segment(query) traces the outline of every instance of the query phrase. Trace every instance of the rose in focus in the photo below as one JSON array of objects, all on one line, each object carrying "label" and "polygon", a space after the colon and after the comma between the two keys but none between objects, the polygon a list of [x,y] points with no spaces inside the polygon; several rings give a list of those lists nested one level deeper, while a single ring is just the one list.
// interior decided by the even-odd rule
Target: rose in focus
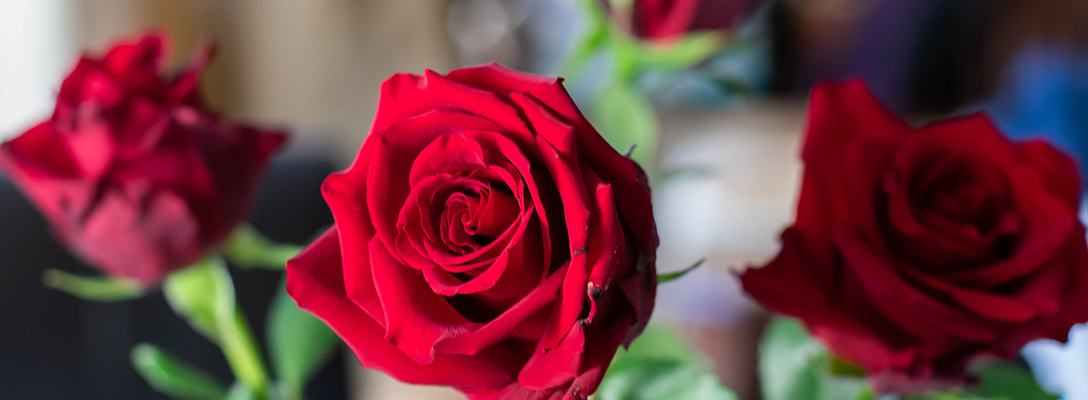
[{"label": "rose in focus", "polygon": [[0,166],[53,225],[55,233],[74,253],[109,274],[133,278],[153,285],[172,270],[191,264],[229,235],[235,225],[244,218],[255,187],[275,151],[285,142],[285,135],[223,121],[204,104],[197,84],[211,48],[200,48],[189,65],[178,74],[164,76],[162,62],[168,46],[165,37],[150,35],[115,44],[102,58],[83,57],[62,84],[53,117],[0,146]]},{"label": "rose in focus", "polygon": [[764,268],[747,270],[741,277],[746,291],[770,309],[797,317],[839,357],[866,369],[880,390],[911,391],[922,382],[959,382],[970,362],[981,356],[1014,357],[1026,342],[1044,337],[1064,341],[1071,326],[1088,319],[1088,254],[1084,228],[1076,218],[1080,185],[1074,161],[1042,141],[1011,143],[981,114],[912,128],[885,110],[857,80],[847,84],[820,84],[812,94],[802,159],[805,167],[795,224],[783,233],[781,253]]},{"label": "rose in focus", "polygon": [[423,76],[399,74],[384,82],[373,127],[352,167],[327,179],[322,190],[337,223],[288,264],[288,291],[301,307],[321,318],[347,342],[365,367],[380,370],[405,383],[453,386],[473,399],[582,399],[594,392],[619,345],[629,343],[643,330],[653,307],[656,284],[655,253],[658,242],[644,171],[611,148],[580,114],[559,80],[527,75],[493,65],[456,70],[444,76],[429,71]]}]

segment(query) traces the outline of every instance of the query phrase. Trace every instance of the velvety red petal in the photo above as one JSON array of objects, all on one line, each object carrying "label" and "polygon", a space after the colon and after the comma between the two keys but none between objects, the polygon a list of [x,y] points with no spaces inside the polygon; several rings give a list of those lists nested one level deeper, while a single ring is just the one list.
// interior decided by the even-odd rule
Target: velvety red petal
[{"label": "velvety red petal", "polygon": [[1016,144],[1017,150],[1023,160],[1031,165],[1040,175],[1044,180],[1047,192],[1061,199],[1070,210],[1078,210],[1081,191],[1081,180],[1077,172],[1077,167],[1074,159],[1063,153],[1053,146],[1045,142],[1037,141]]},{"label": "velvety red petal", "polygon": [[[996,335],[991,324],[969,313],[964,313],[951,304],[947,304],[935,299],[909,283],[892,268],[886,256],[875,253],[864,245],[863,239],[848,232],[836,232],[834,236],[836,245],[843,259],[843,264],[858,280],[862,287],[855,290],[868,296],[869,306],[876,310],[877,314],[894,323],[896,327],[916,337],[924,338],[934,334],[951,333],[965,338],[979,341],[992,339]],[[901,311],[905,309],[925,310],[911,313]]]},{"label": "velvety red petal", "polygon": [[[866,336],[880,336],[869,333],[871,328],[864,325],[852,315],[854,311],[864,311],[865,302],[853,298],[860,294],[846,291],[838,281],[843,272],[841,267],[833,266],[836,259],[830,242],[822,241],[820,237],[807,234],[796,228],[788,228],[782,235],[782,249],[776,257],[764,267],[747,269],[739,276],[744,290],[767,308],[786,314],[795,316],[811,324],[818,324]],[[883,330],[875,333],[888,333]]]},{"label": "velvety red petal", "polygon": [[201,143],[206,165],[214,182],[217,204],[211,212],[204,213],[201,219],[202,227],[202,236],[209,245],[218,244],[230,234],[238,223],[248,217],[251,205],[261,182],[273,158],[289,139],[285,132],[265,130],[243,125],[239,126],[227,125],[216,130],[218,140],[206,140]]},{"label": "velvety red petal", "polygon": [[[362,173],[364,167],[367,174],[365,182],[369,190],[380,191],[381,196],[369,196],[365,198],[370,214],[370,219],[379,235],[388,248],[395,249],[398,232],[398,217],[411,191],[410,174],[420,152],[432,142],[443,135],[470,130],[490,130],[498,128],[494,123],[468,114],[444,111],[432,111],[396,122],[385,131],[368,137],[367,143],[373,142],[375,147],[372,153],[373,161],[368,165],[350,169],[347,173]],[[398,260],[403,258],[398,254],[393,254]]]},{"label": "velvety red petal", "polygon": [[352,165],[347,170],[332,174],[322,183],[322,193],[331,210],[342,242],[343,276],[346,286],[346,292],[353,302],[370,313],[374,320],[384,326],[385,320],[375,293],[374,283],[370,270],[369,242],[375,235],[368,208],[362,205],[367,204],[367,185],[366,180],[376,144],[376,138],[374,134],[365,141]]},{"label": "velvety red petal", "polygon": [[478,356],[436,355],[433,361],[425,365],[416,363],[402,351],[386,340],[384,329],[348,299],[345,292],[337,228],[332,228],[287,264],[287,290],[301,308],[317,316],[325,322],[344,340],[357,356],[364,367],[379,370],[403,382],[417,384],[449,385],[471,387],[501,387],[513,379],[508,366],[495,363],[489,352]]},{"label": "velvety red petal", "polygon": [[524,100],[519,100],[519,95],[531,98],[552,112],[552,116],[573,127],[577,150],[593,167],[602,180],[612,185],[617,197],[624,200],[617,205],[638,242],[651,252],[656,251],[658,240],[652,210],[646,176],[638,165],[620,154],[607,143],[586,120],[562,85],[562,79],[546,78],[507,69],[495,64],[461,69],[449,72],[448,78],[473,86],[487,89],[497,93],[509,95],[512,100],[524,106]]},{"label": "velvety red petal", "polygon": [[582,313],[588,276],[586,250],[589,226],[589,214],[584,186],[581,177],[572,172],[578,170],[578,161],[560,153],[542,138],[538,138],[539,148],[557,186],[563,206],[565,220],[567,229],[570,264],[552,323],[542,339],[545,348],[556,347],[567,331],[567,327],[572,326]]},{"label": "velvety red petal", "polygon": [[490,322],[483,324],[469,332],[454,335],[438,344],[437,348],[444,353],[473,355],[488,347],[517,334],[518,327],[528,322],[539,325],[539,318],[531,318],[535,314],[548,308],[556,299],[562,282],[566,266],[535,288],[519,301]]},{"label": "velvety red petal", "polygon": [[[396,74],[383,83],[377,111],[371,133],[382,131],[403,120],[436,110],[446,110],[474,114],[499,125],[506,131],[522,136],[524,142],[528,140],[529,132],[515,109],[491,92],[427,70],[423,76],[407,74]],[[442,125],[453,126],[460,126],[451,122]]]},{"label": "velvety red petal", "polygon": [[190,264],[199,258],[203,250],[199,237],[199,225],[190,212],[185,200],[169,192],[128,194],[114,191],[105,193],[90,215],[81,223],[72,221],[60,228],[62,235],[80,255],[109,274],[133,278],[149,284],[156,284],[173,268]]},{"label": "velvety red petal", "polygon": [[368,242],[371,259],[370,264],[377,293],[385,312],[385,322],[386,338],[419,364],[427,364],[433,361],[435,356],[435,343],[448,337],[472,323],[455,310],[443,297],[432,292],[426,281],[411,268],[403,265],[391,255],[377,237]]},{"label": "velvety red petal", "polygon": [[518,377],[518,382],[527,388],[538,390],[551,389],[565,384],[576,378],[583,362],[583,354],[586,350],[586,344],[583,324],[572,324],[560,341],[556,346],[548,349],[542,340],[538,345],[535,352],[522,369]]},{"label": "velvety red petal", "polygon": [[[807,123],[802,154],[806,169],[806,180],[817,180],[822,196],[839,196],[865,189],[858,186],[852,190],[842,177],[863,172],[849,170],[845,167],[843,153],[854,142],[897,143],[905,138],[910,131],[909,127],[883,107],[868,91],[862,82],[857,80],[846,83],[819,83],[813,90],[810,98]],[[852,202],[826,199],[820,202],[820,213],[831,213],[830,217],[838,221],[855,221],[852,206],[858,205]],[[799,205],[797,223],[800,227],[810,223],[805,219],[817,217]],[[879,168],[870,168],[871,172],[879,172]]]}]

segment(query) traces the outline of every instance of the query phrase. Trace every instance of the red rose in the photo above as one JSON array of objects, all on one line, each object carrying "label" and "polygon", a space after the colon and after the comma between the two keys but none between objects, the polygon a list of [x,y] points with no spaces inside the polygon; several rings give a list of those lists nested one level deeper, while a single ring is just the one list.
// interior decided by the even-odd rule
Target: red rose
[{"label": "red rose", "polygon": [[0,146],[0,165],[52,224],[57,234],[74,252],[107,273],[130,277],[149,283],[159,282],[168,271],[194,263],[208,248],[221,242],[244,216],[256,183],[271,157],[284,141],[286,136],[223,122],[203,104],[196,82],[211,50],[202,48],[185,71],[167,78],[160,77],[166,44],[163,37],[149,36],[115,45],[102,59],[83,57],[62,85],[53,117]]},{"label": "red rose", "polygon": [[288,291],[301,307],[324,320],[349,344],[365,367],[377,369],[407,383],[452,386],[474,399],[582,399],[594,392],[618,346],[634,339],[644,328],[653,306],[656,283],[654,261],[657,239],[645,175],[637,165],[612,149],[580,114],[559,80],[527,75],[494,65],[452,71],[445,77],[429,71],[423,76],[399,74],[384,82],[374,126],[352,167],[325,180],[323,192],[337,224],[287,264]]},{"label": "red rose", "polygon": [[724,30],[731,28],[738,24],[758,6],[760,0],[635,0],[632,15],[632,29],[637,36],[650,39],[664,39],[673,38],[693,31]]},{"label": "red rose", "polygon": [[1013,358],[1026,342],[1044,337],[1064,341],[1072,324],[1088,320],[1088,255],[1084,228],[1077,220],[1079,181],[1074,162],[1044,142],[1009,143],[984,116],[976,115],[928,125],[915,131],[880,106],[861,82],[822,84],[813,91],[803,157],[805,169],[795,224],[782,234],[782,250],[768,266],[743,273],[744,289],[770,309],[800,318],[835,354],[870,371],[878,385],[961,379],[968,362],[981,355]]}]

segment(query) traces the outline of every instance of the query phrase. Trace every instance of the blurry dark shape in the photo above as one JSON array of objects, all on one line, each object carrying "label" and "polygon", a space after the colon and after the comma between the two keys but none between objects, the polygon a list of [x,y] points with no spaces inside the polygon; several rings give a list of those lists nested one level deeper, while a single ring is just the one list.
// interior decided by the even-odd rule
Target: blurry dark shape
[{"label": "blurry dark shape", "polygon": [[771,13],[774,35],[776,71],[776,88],[791,92],[805,92],[817,80],[830,75],[841,75],[836,70],[848,61],[860,35],[865,9],[876,0],[782,0],[774,3]]},{"label": "blurry dark shape", "polygon": [[776,1],[771,4],[768,18],[771,31],[772,80],[770,91],[773,94],[781,95],[790,93],[797,84],[797,77],[801,62],[800,51],[800,38],[794,15],[786,4]]},{"label": "blurry dark shape", "polygon": [[955,0],[941,2],[929,20],[927,30],[923,33],[915,58],[909,95],[913,110],[922,112],[943,113],[951,111],[974,99],[979,99],[995,80],[995,69],[987,67],[996,61],[992,44],[997,26],[992,26],[996,10],[1008,0]]},{"label": "blurry dark shape", "polygon": [[776,93],[805,93],[817,82],[823,80],[842,80],[854,77],[863,77],[877,97],[891,108],[900,111],[905,108],[914,56],[924,27],[938,1],[934,0],[903,1],[895,0],[829,0],[807,1],[785,0],[776,4],[771,14],[774,33],[775,77],[774,89]]},{"label": "blurry dark shape", "polygon": [[1005,66],[1027,44],[1035,42],[1055,43],[1075,48],[1088,45],[1088,2],[1077,0],[815,0],[811,1],[783,0],[773,6],[771,17],[774,33],[775,77],[774,92],[803,94],[817,81],[861,77],[868,83],[875,95],[893,110],[926,114],[950,112],[992,94],[999,85]]},{"label": "blurry dark shape", "polygon": [[[0,306],[0,319],[4,327],[0,332],[0,397],[7,399],[64,400],[129,400],[168,399],[145,384],[128,363],[131,347],[140,342],[153,342],[187,362],[205,369],[222,382],[230,383],[232,375],[218,347],[191,329],[171,311],[160,293],[153,293],[139,300],[116,303],[91,303],[44,287],[41,283],[42,272],[49,267],[90,275],[98,273],[73,259],[51,235],[44,220],[4,177],[0,182],[0,255],[0,291],[5,297]],[[323,158],[284,156],[273,164],[251,215],[252,224],[268,237],[281,242],[304,243],[320,228],[333,222],[320,193],[320,184],[332,170],[331,164]],[[282,278],[282,273],[264,270],[234,270],[234,276],[240,305],[257,332],[261,332],[268,306]],[[307,398],[322,399],[347,399],[345,373],[340,357],[334,357],[310,385]]]},{"label": "blurry dark shape", "polygon": [[1088,2],[1081,0],[957,0],[943,3],[936,15],[919,51],[913,85],[917,89],[911,98],[915,108],[924,111],[945,112],[993,94],[1003,84],[1001,80],[1008,65],[1025,47],[1046,43],[1073,49],[1088,46]]}]

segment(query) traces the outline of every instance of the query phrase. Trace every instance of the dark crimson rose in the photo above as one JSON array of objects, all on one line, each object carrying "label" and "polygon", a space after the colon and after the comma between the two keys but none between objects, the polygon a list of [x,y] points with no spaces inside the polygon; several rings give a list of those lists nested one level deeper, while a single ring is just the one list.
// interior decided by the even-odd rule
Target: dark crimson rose
[{"label": "dark crimson rose", "polygon": [[980,356],[1014,357],[1026,342],[1043,337],[1064,341],[1072,324],[1088,320],[1088,258],[1084,228],[1077,219],[1079,180],[1074,162],[1044,142],[1011,143],[983,116],[977,115],[931,124],[916,131],[881,107],[860,81],[843,84],[820,84],[812,93],[803,156],[805,168],[795,224],[782,234],[782,251],[765,268],[748,270],[742,277],[745,290],[771,310],[798,317],[836,356],[865,368],[881,390],[908,391],[928,383],[960,381],[969,362]]},{"label": "dark crimson rose", "polygon": [[255,184],[286,136],[224,122],[206,108],[196,85],[211,49],[201,49],[187,68],[174,75],[162,77],[162,58],[167,46],[163,37],[152,35],[114,45],[102,59],[83,57],[61,87],[53,117],[0,146],[0,166],[54,226],[55,233],[78,255],[109,274],[134,278],[150,284],[160,281],[167,272],[193,263],[210,247],[222,241],[245,215]]},{"label": "dark crimson rose", "polygon": [[490,66],[454,70],[445,77],[429,71],[423,76],[397,74],[383,84],[375,122],[353,166],[327,178],[322,190],[337,223],[287,265],[288,291],[301,307],[321,318],[345,340],[365,367],[380,370],[406,383],[453,386],[473,399],[583,399],[595,391],[618,346],[629,343],[643,330],[653,307],[656,287],[655,254],[658,241],[645,174],[635,163],[614,151],[582,116],[559,81]]},{"label": "dark crimson rose", "polygon": [[673,38],[694,31],[726,30],[736,26],[760,4],[760,0],[634,0],[632,15],[632,29],[635,35],[649,39],[664,39]]}]

